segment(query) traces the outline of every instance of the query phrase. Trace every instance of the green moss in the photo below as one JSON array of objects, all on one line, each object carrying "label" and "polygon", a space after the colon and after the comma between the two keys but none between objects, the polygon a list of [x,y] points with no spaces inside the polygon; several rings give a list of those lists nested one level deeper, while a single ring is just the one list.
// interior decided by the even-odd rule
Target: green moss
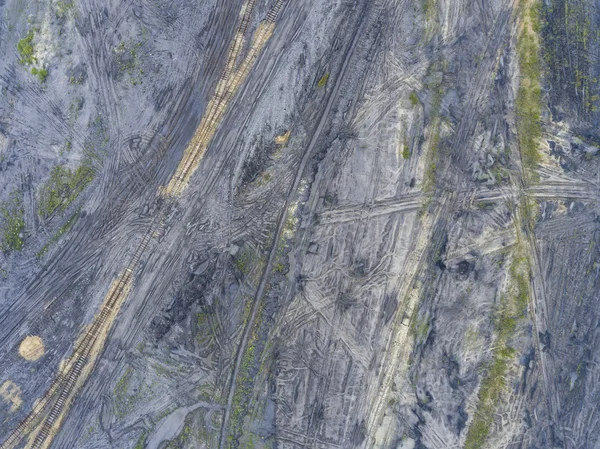
[{"label": "green moss", "polygon": [[491,172],[494,177],[495,181],[499,184],[503,183],[509,179],[509,175],[506,169],[499,165],[500,164],[496,164],[491,168]]},{"label": "green moss", "polygon": [[423,191],[431,195],[434,191],[436,182],[437,165],[439,158],[439,144],[440,136],[439,123],[435,123],[433,126],[433,136],[427,164],[425,169],[424,182],[424,186]]},{"label": "green moss", "polygon": [[330,74],[329,72],[325,72],[318,82],[317,85],[319,88],[322,88],[327,84]]},{"label": "green moss", "polygon": [[129,383],[132,376],[133,370],[129,367],[118,382],[115,388],[114,393],[115,411],[117,416],[121,418],[129,413],[133,410],[133,404],[129,401],[128,390]]},{"label": "green moss", "polygon": [[73,171],[63,165],[57,165],[52,169],[49,180],[42,186],[38,206],[38,213],[42,218],[46,218],[55,211],[63,212],[77,197],[94,178],[95,172],[90,162],[84,162]]},{"label": "green moss", "polygon": [[409,145],[404,145],[402,153],[403,160],[404,158],[405,160],[410,158],[412,154],[408,146]]},{"label": "green moss", "polygon": [[19,53],[20,57],[20,63],[26,65],[32,64],[37,60],[34,56],[34,48],[32,43],[34,36],[34,30],[30,29],[26,36],[20,39],[17,45],[17,49]]},{"label": "green moss", "polygon": [[23,247],[23,232],[25,227],[23,201],[22,196],[18,191],[13,191],[8,199],[0,204],[0,221],[2,233],[2,240],[0,243],[0,249],[5,252],[16,251],[21,251]]}]

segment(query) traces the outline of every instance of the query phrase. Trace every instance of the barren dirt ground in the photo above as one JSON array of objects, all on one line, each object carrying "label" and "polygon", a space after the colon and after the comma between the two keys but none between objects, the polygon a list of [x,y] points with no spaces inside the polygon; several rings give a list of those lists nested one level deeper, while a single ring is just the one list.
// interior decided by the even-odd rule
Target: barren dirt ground
[{"label": "barren dirt ground", "polygon": [[434,449],[463,448],[592,449],[600,446],[600,401],[598,276],[600,272],[599,4],[591,0],[417,0],[208,0],[196,1],[0,0],[0,448],[124,448]]}]

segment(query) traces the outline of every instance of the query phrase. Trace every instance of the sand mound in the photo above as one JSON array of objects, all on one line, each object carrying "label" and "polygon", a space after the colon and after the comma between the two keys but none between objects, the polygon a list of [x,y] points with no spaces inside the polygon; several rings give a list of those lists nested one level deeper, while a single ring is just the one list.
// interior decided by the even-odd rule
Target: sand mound
[{"label": "sand mound", "polygon": [[19,347],[19,353],[24,359],[33,361],[38,359],[44,355],[45,351],[43,342],[40,337],[36,336],[27,336],[21,343]]}]

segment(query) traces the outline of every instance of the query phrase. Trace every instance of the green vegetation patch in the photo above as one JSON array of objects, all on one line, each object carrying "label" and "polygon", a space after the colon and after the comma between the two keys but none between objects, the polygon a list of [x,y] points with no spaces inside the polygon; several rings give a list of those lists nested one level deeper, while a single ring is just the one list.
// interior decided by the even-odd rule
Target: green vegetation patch
[{"label": "green vegetation patch", "polygon": [[436,0],[423,0],[423,12],[425,13],[427,20],[429,20],[433,18],[436,10]]},{"label": "green vegetation patch", "polygon": [[[520,255],[516,255],[509,270],[509,282],[506,294],[502,297],[494,318],[494,326],[497,337],[491,363],[489,364],[486,377],[482,381],[478,396],[478,406],[467,434],[464,449],[479,449],[483,447],[490,433],[496,413],[497,407],[503,393],[507,390],[506,377],[510,364],[513,363],[516,351],[510,346],[510,342],[516,331],[519,321],[524,318],[528,300],[529,268],[526,257]],[[523,249],[519,247],[516,251],[523,253]]]},{"label": "green vegetation patch", "polygon": [[138,42],[131,40],[125,41],[121,41],[118,46],[114,48],[114,52],[119,75],[122,77],[126,75],[128,76],[129,82],[132,86],[142,83],[142,77],[144,73],[142,66],[140,55],[140,50],[143,46],[143,42],[139,41]]},{"label": "green vegetation patch", "polygon": [[25,37],[20,39],[17,45],[17,49],[19,53],[20,57],[20,63],[26,65],[32,64],[38,60],[34,56],[34,47],[32,42],[34,37],[34,30],[30,29]]},{"label": "green vegetation patch", "polygon": [[120,419],[126,416],[135,410],[136,403],[138,403],[142,397],[145,391],[144,385],[140,385],[132,394],[129,393],[131,384],[134,379],[133,376],[134,373],[132,368],[128,367],[115,387],[113,397],[115,408],[115,414]]},{"label": "green vegetation patch", "polygon": [[441,126],[440,113],[442,98],[442,90],[440,85],[433,86],[432,111],[432,115],[430,125],[432,134],[430,151],[428,155],[424,178],[424,191],[427,193],[432,194],[435,189],[437,166],[439,162],[440,128]]},{"label": "green vegetation patch", "polygon": [[39,197],[38,208],[38,213],[42,218],[46,218],[56,211],[63,212],[77,197],[94,178],[95,172],[90,162],[85,162],[78,166],[74,171],[63,165],[58,165],[53,168],[47,182],[42,186]]},{"label": "green vegetation patch", "polygon": [[419,319],[421,318],[417,318],[411,322],[411,330],[415,338],[416,342],[424,341],[429,334],[430,328],[430,324],[429,319],[425,318]]},{"label": "green vegetation patch", "polygon": [[70,11],[72,11],[75,5],[75,1],[74,0],[68,1],[60,0],[55,3],[55,13],[56,17],[60,18],[64,18]]},{"label": "green vegetation patch", "polygon": [[534,1],[527,12],[522,12],[522,26],[517,39],[517,53],[521,78],[516,100],[516,111],[518,140],[523,166],[526,176],[526,181],[535,183],[538,179],[536,169],[541,159],[539,148],[539,141],[542,135],[541,116],[541,67],[539,37],[536,31],[540,28],[539,21],[540,10],[539,1]]},{"label": "green vegetation patch", "polygon": [[[543,29],[542,49],[544,62],[548,67],[547,75],[553,88],[550,94],[554,97],[559,97],[561,101],[569,102],[575,97],[578,110],[584,117],[590,113],[598,111],[599,89],[598,79],[593,69],[596,65],[594,51],[600,38],[600,33],[594,25],[595,8],[592,3],[575,0],[563,0],[558,2],[548,2],[542,7],[541,5],[531,12],[534,31]],[[544,13],[543,21],[539,18],[543,16],[540,11]]]},{"label": "green vegetation patch", "polygon": [[44,68],[38,69],[34,67],[30,70],[32,74],[37,76],[41,83],[44,83],[47,77],[48,73],[47,69]]},{"label": "green vegetation patch", "polygon": [[144,449],[146,441],[147,433],[145,430],[141,435],[137,442],[135,447],[133,448],[136,449]]},{"label": "green vegetation patch", "polygon": [[409,97],[412,105],[415,106],[419,104],[419,99],[416,93],[416,92],[412,91]]},{"label": "green vegetation patch", "polygon": [[25,226],[23,202],[22,196],[17,190],[11,193],[9,200],[0,203],[0,228],[2,232],[2,239],[0,243],[0,249],[5,252],[16,251],[21,251],[23,247],[23,234]]},{"label": "green vegetation patch", "polygon": [[252,249],[246,248],[238,253],[235,258],[234,262],[237,269],[244,275],[248,275],[252,269],[256,261],[255,253]]},{"label": "green vegetation patch", "polygon": [[[33,44],[33,40],[35,35],[35,29],[30,29],[27,34],[27,35],[20,39],[17,45],[17,50],[20,57],[19,62],[26,66],[32,65],[37,63],[37,58],[34,56],[35,48]],[[48,75],[48,70],[45,68],[32,67],[31,72],[32,74],[37,76],[41,83],[44,83]]]},{"label": "green vegetation patch", "polygon": [[329,72],[325,72],[318,82],[317,85],[319,88],[323,88],[327,83],[330,76],[330,74]]},{"label": "green vegetation patch", "polygon": [[[254,377],[252,374],[253,368],[260,357],[261,351],[256,347],[259,339],[259,330],[262,317],[263,305],[261,303],[251,330],[247,347],[244,353],[237,380],[236,390],[233,397],[230,421],[230,426],[228,438],[228,449],[234,449],[239,447],[238,439],[244,434],[244,418],[250,412],[252,401],[252,394],[254,382]],[[248,300],[244,312],[244,327],[252,315],[252,301]]]}]

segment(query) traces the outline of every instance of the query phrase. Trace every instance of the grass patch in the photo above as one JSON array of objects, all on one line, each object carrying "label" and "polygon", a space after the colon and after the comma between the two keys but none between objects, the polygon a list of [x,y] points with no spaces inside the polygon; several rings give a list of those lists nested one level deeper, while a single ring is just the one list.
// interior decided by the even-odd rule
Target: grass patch
[{"label": "grass patch", "polygon": [[47,69],[44,68],[38,69],[34,67],[31,70],[31,74],[36,75],[42,84],[43,83],[44,83],[47,77],[48,73]]},{"label": "grass patch", "polygon": [[329,72],[325,72],[318,82],[317,85],[318,88],[323,88],[327,83],[330,76],[330,74]]},{"label": "grass patch", "polygon": [[[571,0],[566,0],[558,3],[550,2],[530,12],[533,30],[541,28],[544,36],[542,49],[544,62],[549,68],[547,76],[553,88],[550,95],[558,97],[563,101],[570,103],[576,98],[575,105],[578,112],[585,116],[598,110],[599,89],[598,80],[593,68],[596,64],[593,50],[600,36],[594,24],[595,9],[591,4],[584,2],[578,2]],[[540,10],[544,13],[544,20],[540,20],[541,15]]]},{"label": "grass patch", "polygon": [[412,323],[412,327],[411,329],[417,342],[425,340],[429,334],[430,326],[429,320],[426,318],[421,319],[417,318]]},{"label": "grass patch", "polygon": [[541,115],[541,69],[539,37],[536,31],[540,29],[540,5],[538,0],[530,3],[526,11],[521,11],[521,25],[517,41],[517,53],[521,78],[516,100],[516,121],[519,147],[526,181],[531,182],[537,182],[538,178],[536,170],[541,158],[539,150],[539,140],[542,136]]},{"label": "grass patch", "polygon": [[136,403],[140,400],[143,394],[143,386],[140,385],[138,389],[133,394],[129,394],[129,390],[130,384],[133,378],[133,369],[129,366],[115,387],[114,392],[115,415],[120,419],[134,411]]},{"label": "grass patch", "polygon": [[431,125],[433,135],[429,154],[428,154],[424,177],[424,184],[423,188],[424,192],[431,195],[435,190],[437,167],[439,160],[440,123],[437,117]]},{"label": "grass patch", "polygon": [[[260,352],[257,348],[258,337],[258,333],[262,317],[263,307],[261,303],[252,327],[247,347],[244,353],[237,380],[237,384],[232,403],[229,434],[227,438],[227,445],[228,449],[234,449],[240,446],[238,440],[244,432],[244,418],[250,411],[252,400],[252,393],[254,381],[254,377],[252,373],[256,360],[260,356]],[[250,318],[252,310],[252,301],[248,301],[244,313],[244,327]]]},{"label": "grass patch", "polygon": [[34,37],[34,30],[30,29],[25,37],[20,39],[17,45],[17,49],[20,56],[20,63],[26,65],[32,64],[38,60],[34,56],[34,47],[32,42]]},{"label": "grass patch", "polygon": [[510,345],[511,338],[515,335],[519,321],[524,318],[528,300],[529,268],[526,257],[520,255],[525,251],[519,246],[509,270],[509,281],[506,294],[502,297],[494,318],[494,326],[497,337],[491,363],[488,365],[487,374],[482,381],[478,396],[478,406],[476,410],[465,441],[464,449],[479,449],[483,447],[491,431],[496,413],[497,407],[503,393],[507,390],[506,377],[510,364],[513,363],[516,352]]},{"label": "grass patch", "polygon": [[21,251],[23,247],[23,232],[25,227],[23,201],[21,194],[17,191],[10,193],[10,198],[0,204],[0,224],[2,232],[2,240],[0,243],[0,249],[5,252],[16,251]]},{"label": "grass patch", "polygon": [[75,4],[74,0],[68,1],[61,0],[55,3],[55,14],[57,18],[62,18],[66,16],[73,8]]},{"label": "grass patch", "polygon": [[436,0],[423,0],[423,11],[427,19],[427,20],[431,20],[434,17],[436,9]]},{"label": "grass patch", "polygon": [[416,92],[412,91],[409,97],[409,98],[413,107],[418,105],[419,103],[419,99],[416,93]]},{"label": "grass patch", "polygon": [[[24,65],[27,66],[37,63],[37,58],[34,56],[35,50],[33,43],[35,33],[35,29],[30,29],[26,35],[18,41],[17,48],[20,57],[19,62]],[[31,74],[37,76],[40,82],[44,83],[48,75],[48,70],[45,68],[32,67],[31,70]]]},{"label": "grass patch", "polygon": [[57,165],[52,170],[49,179],[41,188],[38,206],[38,213],[42,218],[46,218],[56,211],[63,212],[77,197],[94,178],[95,172],[90,162],[85,162],[78,166],[74,171],[63,165]]},{"label": "grass patch", "polygon": [[121,41],[118,46],[114,48],[114,52],[119,75],[121,76],[128,75],[129,81],[132,86],[142,83],[142,76],[144,75],[144,71],[142,67],[139,52],[143,44],[141,41],[135,42],[131,39],[127,41]]},{"label": "grass patch", "polygon": [[[441,120],[440,116],[443,94],[443,90],[440,81],[436,80],[429,84],[427,88],[431,89],[432,94],[431,105],[431,116],[429,122],[429,127],[432,134],[429,153],[427,154],[427,158],[424,176],[424,183],[423,188],[424,192],[430,195],[434,193],[436,181],[437,167],[440,157],[439,152],[440,136]],[[439,61],[432,64],[427,72],[431,72],[435,69],[443,65]]]},{"label": "grass patch", "polygon": [[240,252],[236,257],[234,261],[236,267],[242,274],[247,275],[249,274],[255,261],[255,255],[253,251],[248,248]]},{"label": "grass patch", "polygon": [[135,449],[144,449],[147,435],[147,431],[143,431],[134,448]]}]

